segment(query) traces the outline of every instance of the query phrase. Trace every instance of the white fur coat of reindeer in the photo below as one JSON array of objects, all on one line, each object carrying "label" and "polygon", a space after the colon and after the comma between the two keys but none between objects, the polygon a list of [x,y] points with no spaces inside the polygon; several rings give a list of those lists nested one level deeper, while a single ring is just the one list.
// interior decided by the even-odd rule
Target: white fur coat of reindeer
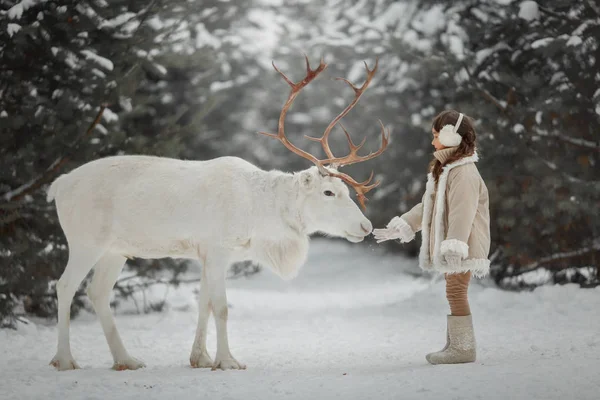
[{"label": "white fur coat of reindeer", "polygon": [[[354,145],[346,131],[351,153],[344,157],[335,157],[329,148],[328,137],[333,128],[354,106],[370,82],[377,68],[368,69],[366,82],[359,88],[346,81],[355,90],[355,99],[329,125],[320,140],[328,159],[320,160],[290,143],[284,134],[284,118],[296,95],[327,67],[322,60],[318,68],[312,71],[307,61],[307,75],[301,82],[293,83],[275,67],[292,89],[281,113],[278,134],[260,133],[276,138],[293,152],[313,162],[314,166],[298,172],[265,171],[238,157],[222,157],[204,161],[188,161],[148,156],[115,156],[92,161],[56,179],[49,188],[48,201],[55,200],[59,220],[69,246],[68,264],[57,284],[58,310],[58,351],[50,363],[60,370],[79,368],[71,353],[69,334],[70,308],[73,296],[88,272],[95,269],[87,293],[99,318],[117,369],[137,369],[145,364],[130,356],[119,335],[110,307],[111,292],[127,258],[160,258],[167,257],[197,259],[202,263],[202,278],[199,296],[199,315],[196,335],[190,358],[191,366],[227,369],[246,368],[231,355],[228,341],[227,326],[228,313],[225,278],[230,263],[245,260],[252,260],[271,269],[285,279],[292,279],[306,260],[310,235],[319,232],[360,243],[372,230],[372,225],[351,198],[346,183],[354,188],[363,207],[366,193],[379,183],[368,185],[373,176],[361,184],[337,169],[342,166],[374,158],[386,149],[389,137],[382,126],[382,145],[377,152],[361,157],[357,153],[364,143]],[[217,331],[217,349],[214,361],[207,352],[206,342],[208,321],[212,311]]]}]

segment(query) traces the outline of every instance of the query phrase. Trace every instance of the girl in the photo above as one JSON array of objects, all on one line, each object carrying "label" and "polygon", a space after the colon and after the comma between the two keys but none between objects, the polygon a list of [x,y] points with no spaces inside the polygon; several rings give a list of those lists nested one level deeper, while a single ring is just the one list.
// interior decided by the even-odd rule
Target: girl
[{"label": "girl", "polygon": [[394,217],[384,229],[375,229],[373,232],[378,243],[387,240],[398,239],[403,243],[411,241],[417,231],[422,230],[422,244],[420,249],[419,264],[422,269],[444,273],[446,282],[446,293],[451,312],[447,317],[447,345],[440,351],[428,354],[425,359],[432,364],[446,364],[474,362],[476,358],[476,345],[467,293],[471,276],[484,277],[489,271],[490,229],[488,191],[475,165],[478,160],[475,143],[476,135],[471,119],[451,109],[436,115],[432,125],[434,156],[430,166],[425,193],[422,202],[403,215]]}]

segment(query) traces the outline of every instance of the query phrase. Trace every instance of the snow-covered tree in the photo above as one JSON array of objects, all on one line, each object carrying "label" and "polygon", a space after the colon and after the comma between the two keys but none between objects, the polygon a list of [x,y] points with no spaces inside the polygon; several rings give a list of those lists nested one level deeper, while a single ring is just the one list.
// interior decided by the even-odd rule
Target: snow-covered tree
[{"label": "snow-covered tree", "polygon": [[[479,166],[490,188],[491,197],[494,274],[498,280],[507,275],[542,266],[558,269],[570,266],[586,267],[595,263],[600,251],[598,240],[599,222],[593,215],[599,200],[598,162],[600,97],[597,70],[599,27],[599,7],[593,2],[468,0],[444,3],[437,1],[354,1],[336,0],[313,3],[278,1],[265,3],[275,15],[281,39],[273,56],[277,64],[293,76],[302,76],[301,51],[306,52],[316,62],[322,54],[329,63],[328,76],[347,76],[349,69],[351,79],[360,82],[362,62],[379,57],[380,68],[368,92],[344,122],[358,138],[372,131],[372,119],[381,118],[392,130],[392,141],[386,153],[370,165],[361,165],[356,173],[364,175],[364,169],[375,169],[383,183],[372,195],[368,212],[375,225],[383,225],[393,215],[403,212],[420,200],[427,163],[431,157],[430,120],[444,108],[458,108],[476,119],[482,160]],[[341,85],[322,79],[318,86],[308,87],[295,104],[298,120],[289,119],[288,128],[300,142],[303,134],[318,132],[351,95]],[[276,123],[277,109],[268,104],[259,113],[271,127]],[[284,98],[285,86],[270,85],[265,98]],[[419,249],[416,242],[404,247],[414,254]],[[337,148],[344,151],[342,134]],[[279,78],[273,71],[269,79]]]},{"label": "snow-covered tree", "polygon": [[[26,0],[21,1],[2,1],[0,15],[0,135],[2,154],[0,183],[2,219],[0,223],[2,252],[0,316],[11,316],[15,304],[20,303],[28,310],[45,316],[53,307],[54,301],[47,293],[50,280],[57,277],[66,260],[66,247],[52,206],[46,203],[43,187],[59,173],[90,158],[92,154],[108,152],[115,148],[115,141],[107,135],[107,127],[118,118],[111,109],[117,87],[128,65],[117,60],[133,44],[140,22],[152,11],[144,4],[129,1],[129,9],[117,6],[111,7],[105,2],[56,1],[52,2]],[[93,123],[103,103],[109,103],[98,124]],[[10,318],[2,323],[13,323]]]},{"label": "snow-covered tree", "polygon": [[592,215],[599,202],[600,184],[596,166],[600,144],[600,93],[597,88],[600,80],[596,71],[600,35],[599,8],[594,2],[535,1],[503,2],[479,0],[455,3],[443,9],[444,23],[441,34],[434,38],[446,61],[448,75],[454,77],[455,92],[448,102],[478,118],[483,136],[483,168],[492,197],[493,232],[496,260],[502,268],[496,271],[496,278],[544,266],[554,269],[593,266],[600,252],[598,235],[600,224]]},{"label": "snow-covered tree", "polygon": [[[117,131],[124,139],[118,150],[128,154],[140,153],[200,160],[219,156],[240,154],[246,151],[245,147],[236,144],[236,137],[243,134],[240,124],[246,110],[240,100],[258,72],[252,53],[246,49],[246,44],[256,32],[248,29],[246,18],[250,2],[240,4],[215,0],[190,2],[165,2],[154,4],[159,10],[142,25],[147,31],[141,33],[143,42],[150,50],[137,46],[132,50],[144,60],[128,73],[136,78],[137,85],[133,86],[117,110],[120,120]],[[189,263],[185,261],[172,259],[150,260],[137,259],[128,261],[128,268],[147,280],[144,284],[164,280],[166,274],[171,283],[177,283],[177,277]],[[238,273],[245,273],[244,266],[253,272],[254,266],[241,264],[232,269]],[[122,294],[138,289],[137,285],[120,288]],[[249,37],[240,39],[242,31],[247,32]]]},{"label": "snow-covered tree", "polygon": [[[342,121],[356,142],[366,137],[365,153],[379,147],[378,118],[392,131],[389,149],[375,160],[346,168],[357,179],[367,178],[372,169],[383,184],[369,194],[367,214],[377,227],[419,202],[424,189],[424,177],[431,154],[430,120],[440,110],[454,107],[476,118],[482,163],[478,164],[491,192],[493,272],[499,283],[506,276],[537,268],[583,267],[598,264],[600,219],[593,217],[599,203],[598,163],[600,99],[597,69],[600,9],[594,1],[464,0],[443,3],[435,0],[326,0],[316,1],[260,0],[237,2],[215,0],[75,1],[0,0],[0,221],[0,315],[8,315],[17,303],[43,316],[53,309],[52,283],[64,266],[67,249],[52,205],[45,203],[44,186],[55,176],[93,158],[124,152],[204,159],[222,155],[239,155],[265,168],[292,170],[307,167],[306,161],[292,155],[278,143],[256,133],[275,129],[288,87],[271,65],[271,60],[294,81],[305,75],[303,52],[315,67],[322,56],[329,65],[326,71],[299,96],[285,121],[288,137],[302,148],[322,156],[320,144],[305,140],[304,135],[317,136],[353,97],[352,89],[333,77],[344,77],[360,85],[366,76],[363,61],[371,67],[379,60],[378,72],[356,107]],[[150,279],[172,279],[186,266],[172,260],[134,261],[129,266]],[[336,155],[348,151],[342,128],[336,128],[330,140]],[[416,254],[419,245],[389,246]],[[103,103],[107,105],[98,124],[94,123]]]},{"label": "snow-covered tree", "polygon": [[[0,135],[2,158],[0,169],[0,261],[0,317],[10,317],[1,323],[11,325],[16,315],[28,312],[50,316],[55,306],[52,283],[59,277],[66,262],[67,248],[52,204],[46,203],[44,190],[47,184],[58,175],[94,158],[125,152],[183,157],[207,158],[217,145],[230,139],[234,133],[235,119],[222,118],[228,110],[219,111],[220,107],[236,108],[226,101],[235,96],[232,90],[250,80],[252,65],[239,50],[240,43],[229,30],[246,9],[228,2],[148,1],[15,1],[1,0],[0,5]],[[176,275],[184,266],[167,260],[156,262],[132,262],[140,274],[154,275],[168,264]],[[82,304],[75,300],[74,310]],[[102,117],[96,120],[102,105]]]}]

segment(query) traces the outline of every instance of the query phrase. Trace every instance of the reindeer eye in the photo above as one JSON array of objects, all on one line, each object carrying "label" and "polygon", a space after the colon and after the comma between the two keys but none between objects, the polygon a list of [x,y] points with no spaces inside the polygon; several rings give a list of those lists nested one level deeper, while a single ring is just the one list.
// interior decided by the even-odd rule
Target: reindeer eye
[{"label": "reindeer eye", "polygon": [[335,194],[331,191],[330,190],[326,190],[325,192],[324,190],[324,195],[329,196],[335,196]]}]

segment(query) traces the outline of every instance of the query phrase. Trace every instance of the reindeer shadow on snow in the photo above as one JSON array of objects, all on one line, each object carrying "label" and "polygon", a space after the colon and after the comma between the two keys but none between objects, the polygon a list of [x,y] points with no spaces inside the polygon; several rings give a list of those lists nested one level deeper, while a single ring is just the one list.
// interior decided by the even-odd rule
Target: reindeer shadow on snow
[{"label": "reindeer shadow on snow", "polygon": [[[144,366],[143,362],[129,355],[117,330],[109,302],[111,291],[128,257],[147,258],[167,257],[196,259],[203,263],[199,300],[198,324],[189,362],[193,368],[246,369],[232,355],[229,348],[227,328],[228,313],[225,281],[227,268],[234,262],[250,260],[270,268],[284,279],[292,279],[306,260],[310,235],[317,232],[359,243],[372,232],[372,225],[349,195],[348,184],[356,191],[360,205],[365,208],[365,194],[380,183],[370,184],[374,174],[365,182],[359,182],[337,170],[343,166],[378,157],[388,146],[389,136],[380,120],[382,143],[378,151],[365,156],[357,155],[366,140],[355,146],[346,130],[350,153],[343,157],[334,157],[327,140],[333,128],[356,104],[370,83],[377,69],[378,62],[371,71],[365,62],[367,77],[361,88],[342,78],[355,91],[354,99],[327,127],[321,138],[308,138],[320,142],[328,158],[320,159],[296,147],[285,137],[284,126],[285,116],[297,95],[328,66],[322,61],[314,71],[306,58],[306,76],[297,83],[292,82],[273,64],[274,68],[290,86],[291,90],[280,114],[277,134],[259,132],[278,140],[291,151],[315,164],[306,170],[288,173],[275,170],[265,171],[240,158],[223,157],[202,161],[189,161],[140,155],[107,157],[89,162],[57,178],[48,189],[48,201],[55,201],[60,224],[68,242],[69,254],[67,265],[57,284],[58,312],[58,341],[56,354],[50,363],[60,371],[79,368],[71,353],[69,334],[70,308],[74,294],[89,271],[94,267],[94,275],[87,292],[99,319],[117,370],[136,369]],[[208,319],[214,313],[217,336],[217,348],[215,360],[208,354],[206,344]]]}]

